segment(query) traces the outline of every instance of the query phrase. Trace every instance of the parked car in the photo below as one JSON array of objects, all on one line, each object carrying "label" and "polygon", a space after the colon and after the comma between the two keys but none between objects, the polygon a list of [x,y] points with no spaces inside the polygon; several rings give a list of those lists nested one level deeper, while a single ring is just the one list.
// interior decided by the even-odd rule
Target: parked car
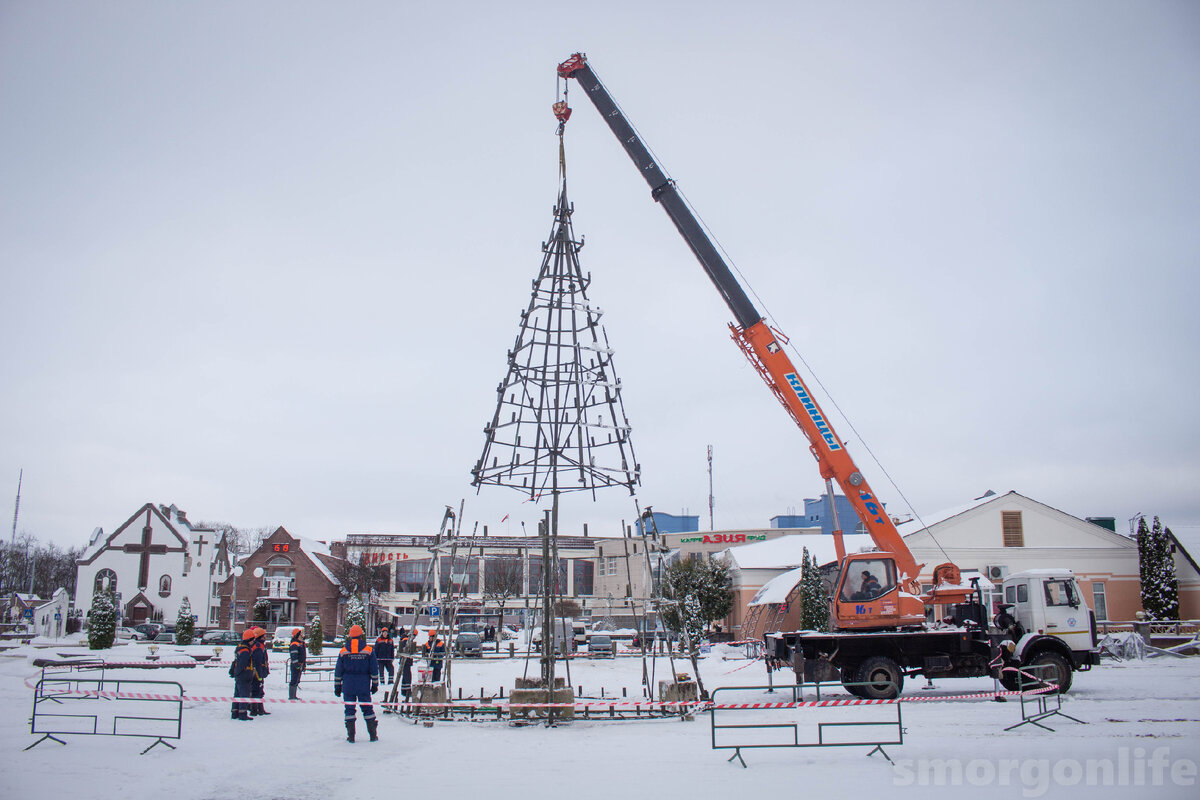
[{"label": "parked car", "polygon": [[459,633],[455,640],[455,654],[467,657],[482,657],[482,638],[480,634],[472,632]]},{"label": "parked car", "polygon": [[137,629],[122,626],[116,629],[116,640],[128,640],[135,641],[145,638]]},{"label": "parked car", "polygon": [[137,631],[142,639],[151,639],[166,628],[161,623],[147,622],[132,626],[133,630]]},{"label": "parked car", "polygon": [[272,650],[286,652],[290,650],[292,632],[298,627],[303,629],[303,626],[296,624],[287,624],[278,626],[272,635],[269,645]]},{"label": "parked car", "polygon": [[588,652],[590,657],[615,657],[615,644],[611,636],[607,634],[595,633],[590,635],[587,641]]},{"label": "parked car", "polygon": [[156,644],[175,644],[175,633],[168,631],[161,631],[150,640]]},{"label": "parked car", "polygon": [[222,645],[235,645],[241,642],[241,635],[231,630],[217,630],[204,633],[201,639],[201,643],[205,645],[221,646]]}]

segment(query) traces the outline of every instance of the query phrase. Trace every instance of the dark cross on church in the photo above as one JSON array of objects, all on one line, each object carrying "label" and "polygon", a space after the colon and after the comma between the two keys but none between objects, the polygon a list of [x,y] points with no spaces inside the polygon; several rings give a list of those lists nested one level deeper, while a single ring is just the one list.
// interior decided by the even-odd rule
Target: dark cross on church
[{"label": "dark cross on church", "polygon": [[202,555],[203,547],[207,542],[202,535],[197,537],[196,542],[198,547],[197,556]]},{"label": "dark cross on church", "polygon": [[167,545],[151,545],[152,529],[148,523],[143,529],[141,544],[126,544],[122,547],[125,553],[140,553],[140,559],[138,589],[145,589],[149,584],[149,555],[154,554],[165,554],[167,550]]}]

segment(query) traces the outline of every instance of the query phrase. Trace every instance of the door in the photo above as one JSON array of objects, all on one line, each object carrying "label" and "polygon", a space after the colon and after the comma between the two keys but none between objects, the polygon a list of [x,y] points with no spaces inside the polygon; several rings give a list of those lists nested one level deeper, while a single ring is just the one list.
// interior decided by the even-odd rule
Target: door
[{"label": "door", "polygon": [[1079,587],[1074,578],[1048,578],[1041,581],[1042,596],[1045,606],[1045,633],[1060,638],[1073,651],[1086,650],[1091,647],[1091,628],[1088,608],[1081,595]]}]

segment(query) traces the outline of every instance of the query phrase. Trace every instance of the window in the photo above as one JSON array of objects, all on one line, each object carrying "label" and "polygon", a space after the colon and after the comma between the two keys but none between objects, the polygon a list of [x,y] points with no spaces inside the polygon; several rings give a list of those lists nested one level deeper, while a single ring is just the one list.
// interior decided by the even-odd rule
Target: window
[{"label": "window", "polygon": [[216,581],[212,582],[211,595],[214,599],[215,598],[219,597],[219,590],[220,584]]},{"label": "window", "polygon": [[1092,583],[1093,608],[1094,608],[1096,619],[1100,621],[1108,621],[1106,598],[1106,587],[1104,582],[1096,581]]},{"label": "window", "polygon": [[1046,580],[1044,584],[1045,597],[1047,606],[1067,606],[1076,607],[1078,602],[1075,596],[1073,581],[1061,580]]},{"label": "window", "polygon": [[865,602],[877,599],[895,587],[895,560],[887,558],[856,560],[847,567],[848,571],[842,582],[840,598],[841,602]]},{"label": "window", "polygon": [[219,625],[219,618],[220,610],[219,606],[214,604],[209,610],[209,615],[208,624],[211,626]]},{"label": "window", "polygon": [[1003,547],[1024,547],[1022,511],[1001,511],[1003,542]]},{"label": "window", "polygon": [[262,589],[267,591],[273,597],[284,597],[294,591],[295,568],[292,561],[284,556],[274,556],[265,563],[263,572]]},{"label": "window", "polygon": [[590,560],[584,559],[575,559],[573,568],[574,574],[574,594],[577,596],[591,596],[594,592],[594,565]]},{"label": "window", "polygon": [[615,576],[618,574],[618,556],[607,556],[608,568],[608,575]]},{"label": "window", "polygon": [[306,605],[306,624],[311,624],[314,619],[319,615],[319,604],[315,602],[308,602]]},{"label": "window", "polygon": [[523,569],[522,560],[517,557],[488,558],[485,563],[485,590],[488,594],[500,597],[513,597],[521,594]]},{"label": "window", "polygon": [[1004,589],[1005,597],[1005,603],[1012,605],[1017,602],[1017,585],[1009,585]]},{"label": "window", "polygon": [[[540,556],[529,556],[529,572],[527,593],[532,596],[542,593],[543,585],[542,560]],[[559,559],[558,580],[557,584],[551,587],[553,592],[560,594],[565,593],[567,586],[567,559]]]},{"label": "window", "polygon": [[468,558],[464,556],[455,556],[452,561],[451,556],[441,556],[439,565],[440,575],[440,590],[443,594],[458,593],[465,593],[474,594],[479,592],[479,560],[475,558]]},{"label": "window", "polygon": [[246,621],[246,604],[243,600],[236,603],[236,622],[243,623]]},{"label": "window", "polygon": [[1028,584],[1021,583],[1017,587],[1017,603],[1027,603],[1029,600]]},{"label": "window", "polygon": [[397,563],[395,585],[395,592],[418,593],[423,589],[425,578],[430,565],[430,559],[409,559]]},{"label": "window", "polygon": [[115,593],[117,589],[117,578],[115,572],[110,569],[102,569],[96,574],[93,594],[98,594],[106,591]]},{"label": "window", "polygon": [[162,575],[159,580],[159,584],[158,593],[160,597],[168,597],[171,593],[171,577],[168,575]]}]

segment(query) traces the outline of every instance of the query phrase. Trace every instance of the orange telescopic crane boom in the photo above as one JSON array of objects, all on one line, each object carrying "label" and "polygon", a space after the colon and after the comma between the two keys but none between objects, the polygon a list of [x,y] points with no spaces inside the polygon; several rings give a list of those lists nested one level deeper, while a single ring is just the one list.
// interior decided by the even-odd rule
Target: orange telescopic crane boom
[{"label": "orange telescopic crane boom", "polygon": [[[840,530],[835,533],[841,572],[834,608],[837,626],[846,629],[879,629],[919,625],[925,621],[924,604],[917,579],[922,565],[917,563],[888,515],[783,348],[787,340],[772,329],[753,304],[676,188],[675,182],[666,176],[589,65],[584,54],[576,53],[557,67],[560,78],[577,80],[651,188],[651,196],[665,211],[733,313],[736,322],[731,324],[732,337],[804,434],[828,487],[833,480],[852,504],[870,536],[882,552],[845,555]],[[944,564],[934,572],[946,583],[958,583],[956,567]],[[555,115],[563,123],[571,112],[563,101],[555,106]],[[965,595],[964,591],[956,596],[938,596],[936,602],[951,602]]]}]

